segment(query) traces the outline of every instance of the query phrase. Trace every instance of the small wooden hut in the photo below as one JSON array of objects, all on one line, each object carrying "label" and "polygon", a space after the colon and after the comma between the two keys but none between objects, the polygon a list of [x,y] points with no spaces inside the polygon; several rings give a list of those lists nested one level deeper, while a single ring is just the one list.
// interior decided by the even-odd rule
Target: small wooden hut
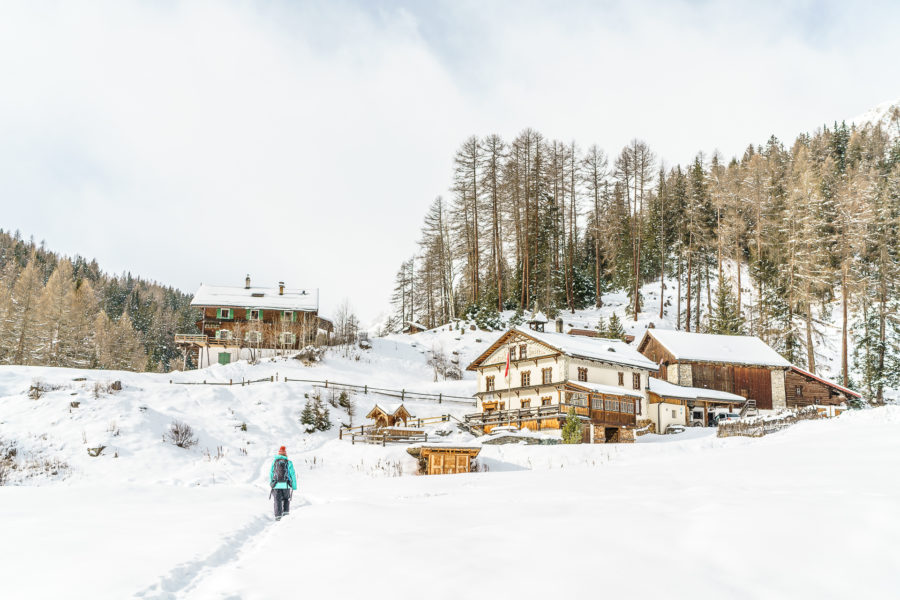
[{"label": "small wooden hut", "polygon": [[473,461],[480,452],[480,447],[472,446],[423,445],[408,449],[409,453],[418,459],[423,473],[429,475],[468,473],[473,470]]},{"label": "small wooden hut", "polygon": [[402,421],[402,426],[406,427],[411,415],[403,404],[382,406],[377,403],[367,415],[366,418],[374,421],[374,427],[378,429],[398,426]]}]

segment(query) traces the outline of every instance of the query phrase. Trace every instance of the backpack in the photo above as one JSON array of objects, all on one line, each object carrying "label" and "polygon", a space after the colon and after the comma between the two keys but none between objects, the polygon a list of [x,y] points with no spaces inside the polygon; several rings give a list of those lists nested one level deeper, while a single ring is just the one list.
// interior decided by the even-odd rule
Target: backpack
[{"label": "backpack", "polygon": [[273,483],[280,483],[287,482],[289,487],[291,482],[288,470],[288,460],[285,458],[277,458],[274,464],[273,477]]}]

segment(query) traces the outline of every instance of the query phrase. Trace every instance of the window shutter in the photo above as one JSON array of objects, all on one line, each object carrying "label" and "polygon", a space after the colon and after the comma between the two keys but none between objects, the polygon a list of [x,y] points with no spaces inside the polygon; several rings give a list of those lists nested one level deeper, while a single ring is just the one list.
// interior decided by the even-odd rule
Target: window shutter
[{"label": "window shutter", "polygon": [[222,317],[222,309],[218,307],[216,315],[217,319],[221,319]]},{"label": "window shutter", "polygon": [[249,321],[251,317],[251,309],[247,308],[249,309],[246,309],[246,320],[248,320]]},{"label": "window shutter", "polygon": [[292,322],[296,322],[296,320],[297,314],[295,310],[293,313],[292,311]]}]

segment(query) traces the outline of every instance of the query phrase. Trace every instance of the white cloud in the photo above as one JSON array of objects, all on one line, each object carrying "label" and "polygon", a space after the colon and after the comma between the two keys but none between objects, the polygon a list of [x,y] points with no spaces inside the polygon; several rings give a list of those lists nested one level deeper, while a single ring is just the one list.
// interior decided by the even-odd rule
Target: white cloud
[{"label": "white cloud", "polygon": [[643,137],[668,163],[688,161],[697,150],[737,153],[775,133],[789,142],[795,134],[897,96],[899,43],[889,27],[897,12],[883,6],[850,12],[838,5],[752,5],[735,10],[723,3],[625,4],[620,6],[509,4],[401,5],[205,3],[165,5],[116,2],[86,6],[69,3],[4,5],[0,13],[0,189],[4,228],[18,228],[65,252],[95,256],[107,270],[128,270],[190,290],[201,281],[239,284],[247,271],[255,280],[321,287],[325,311],[348,296],[366,319],[385,308],[395,270],[412,249],[426,204],[449,185],[452,152],[467,135],[498,132],[509,139],[526,126],[585,146],[596,141],[612,155],[632,137]]}]

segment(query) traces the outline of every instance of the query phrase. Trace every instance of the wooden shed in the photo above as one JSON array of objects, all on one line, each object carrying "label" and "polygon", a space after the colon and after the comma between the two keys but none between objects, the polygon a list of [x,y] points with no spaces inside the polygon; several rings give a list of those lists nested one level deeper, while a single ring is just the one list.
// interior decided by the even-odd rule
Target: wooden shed
[{"label": "wooden shed", "polygon": [[400,422],[405,428],[407,425],[407,421],[412,417],[403,404],[382,406],[377,403],[365,418],[375,420],[374,427],[377,428],[392,427],[397,426]]},{"label": "wooden shed", "polygon": [[791,366],[786,375],[785,381],[787,406],[792,407],[800,407],[813,405],[822,406],[837,406],[848,403],[851,399],[861,399],[861,394],[842,386],[795,366]]},{"label": "wooden shed", "polygon": [[429,475],[467,473],[473,470],[473,461],[480,452],[480,447],[464,446],[429,445],[410,448],[408,452],[419,459],[423,473]]}]

